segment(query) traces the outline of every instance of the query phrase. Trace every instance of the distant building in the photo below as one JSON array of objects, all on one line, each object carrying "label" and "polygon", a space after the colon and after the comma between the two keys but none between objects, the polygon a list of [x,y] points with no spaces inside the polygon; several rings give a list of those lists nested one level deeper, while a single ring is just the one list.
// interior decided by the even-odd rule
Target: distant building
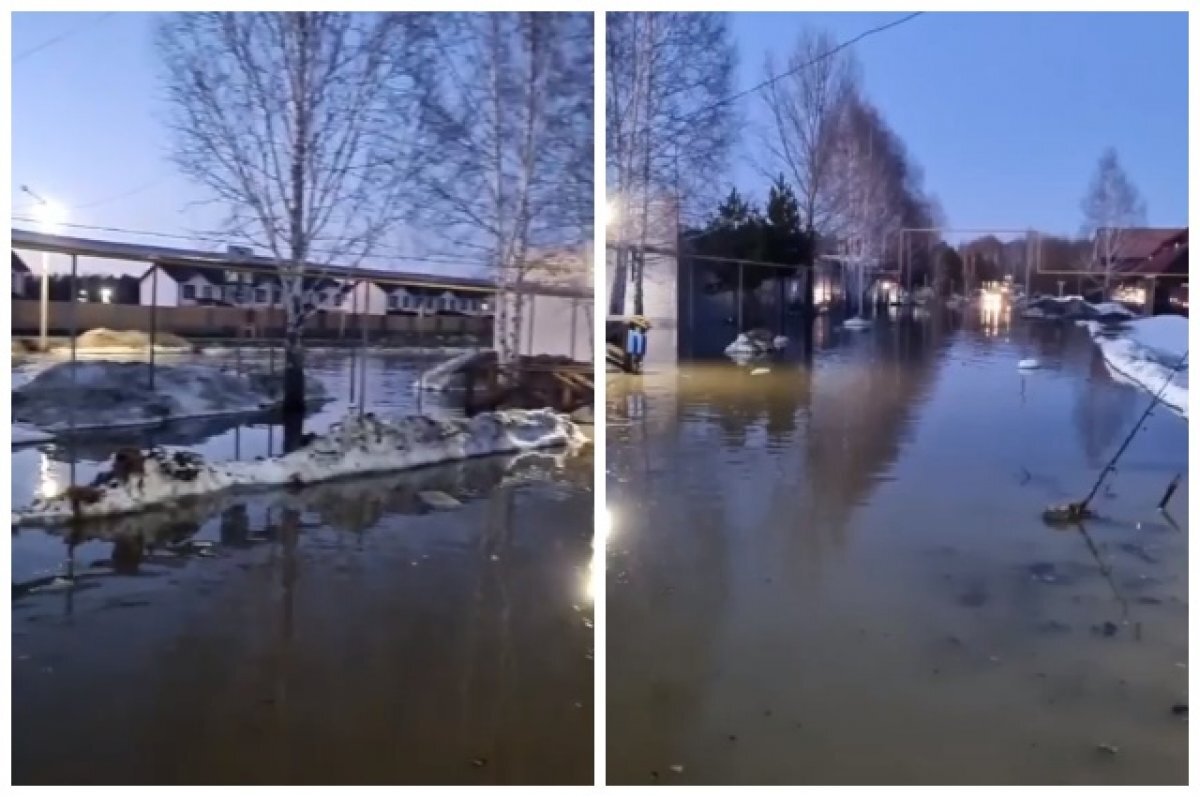
[{"label": "distant building", "polygon": [[1188,314],[1188,246],[1189,232],[1187,227],[1168,230],[1129,229],[1122,236],[1118,251],[1120,255],[1113,273],[1115,284],[1112,291],[1112,299],[1132,306],[1147,314]]},{"label": "distant building", "polygon": [[489,294],[478,292],[456,291],[437,288],[425,288],[414,286],[378,286],[383,295],[387,314],[406,315],[456,315],[482,317],[493,315]]},{"label": "distant building", "polygon": [[[141,304],[178,307],[201,306],[219,306],[249,308],[282,307],[283,297],[281,283],[277,276],[269,274],[201,267],[159,265],[141,277]],[[345,308],[346,295],[349,289],[337,280],[326,278],[305,278],[304,283],[307,304],[322,310],[340,310]]]}]

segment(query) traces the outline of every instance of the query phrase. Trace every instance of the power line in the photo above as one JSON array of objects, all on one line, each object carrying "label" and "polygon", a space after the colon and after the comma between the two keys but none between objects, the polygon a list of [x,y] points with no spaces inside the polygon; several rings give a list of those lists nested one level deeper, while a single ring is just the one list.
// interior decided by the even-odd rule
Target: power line
[{"label": "power line", "polygon": [[13,56],[13,65],[82,31],[91,26],[99,24],[108,18],[114,16],[116,12],[104,12],[94,19],[88,19],[85,23],[71,28],[31,48],[25,50]]},{"label": "power line", "polygon": [[698,110],[678,118],[674,121],[682,121],[730,103],[742,97],[762,89],[830,57],[864,39],[906,23],[920,16],[926,12],[913,12],[903,17],[867,30],[860,33],[852,38],[838,44],[829,50],[804,63],[769,78],[754,86],[717,101]]}]

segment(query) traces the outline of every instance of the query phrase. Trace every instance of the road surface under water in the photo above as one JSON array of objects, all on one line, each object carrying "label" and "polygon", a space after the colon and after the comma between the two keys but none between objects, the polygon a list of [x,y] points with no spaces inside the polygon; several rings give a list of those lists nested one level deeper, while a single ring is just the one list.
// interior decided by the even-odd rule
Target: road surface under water
[{"label": "road surface under water", "polygon": [[[591,783],[593,766],[592,645],[592,463],[588,450],[487,458],[409,472],[312,485],[302,490],[217,495],[182,507],[88,526],[76,537],[59,530],[20,529],[13,534],[13,778],[16,783]],[[50,445],[13,452],[14,506],[42,487],[66,483],[73,453],[80,481],[123,441],[111,439],[102,444]],[[222,459],[279,453],[279,428],[220,424],[137,434],[129,442],[170,441]],[[415,411],[412,375],[429,363],[379,355],[368,360],[369,407]],[[340,399],[308,420],[308,429],[319,432],[346,410],[348,366],[336,356],[313,359],[314,371]],[[418,494],[433,489],[460,500],[460,507],[434,512]],[[53,576],[73,574],[70,585]]]},{"label": "road surface under water", "polygon": [[[1083,497],[1149,401],[1146,395],[1112,381],[1082,329],[940,316],[855,332],[819,327],[810,364],[799,351],[768,364],[769,373],[717,362],[651,367],[645,377],[608,376],[607,695],[609,783],[882,784],[1185,783],[1187,760],[1187,699],[1187,426],[1180,418],[1160,408],[1127,451],[1084,531],[1049,528],[1039,519],[1043,507]],[[1166,519],[1155,507],[1174,474],[1185,474]],[[1022,374],[1016,364],[1029,356],[1042,360],[1042,369]]]}]

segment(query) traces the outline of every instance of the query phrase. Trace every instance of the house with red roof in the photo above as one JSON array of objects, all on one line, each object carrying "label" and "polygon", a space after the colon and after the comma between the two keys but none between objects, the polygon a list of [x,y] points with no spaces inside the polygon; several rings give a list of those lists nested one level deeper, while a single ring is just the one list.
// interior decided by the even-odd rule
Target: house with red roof
[{"label": "house with red roof", "polygon": [[1115,300],[1132,306],[1148,315],[1169,314],[1188,314],[1188,228],[1180,228],[1132,228],[1121,232],[1112,271],[1115,283],[1111,296]]}]

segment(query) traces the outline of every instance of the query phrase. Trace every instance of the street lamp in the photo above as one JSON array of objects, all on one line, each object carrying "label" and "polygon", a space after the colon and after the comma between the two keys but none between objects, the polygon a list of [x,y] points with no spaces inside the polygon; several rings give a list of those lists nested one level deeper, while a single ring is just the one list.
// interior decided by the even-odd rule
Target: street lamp
[{"label": "street lamp", "polygon": [[[37,202],[33,210],[40,231],[48,235],[55,234],[66,219],[66,210],[56,203],[40,196],[27,186],[21,186],[22,190]],[[44,352],[48,350],[49,264],[49,252],[43,249],[42,256],[41,292],[40,305],[40,350]]]}]

